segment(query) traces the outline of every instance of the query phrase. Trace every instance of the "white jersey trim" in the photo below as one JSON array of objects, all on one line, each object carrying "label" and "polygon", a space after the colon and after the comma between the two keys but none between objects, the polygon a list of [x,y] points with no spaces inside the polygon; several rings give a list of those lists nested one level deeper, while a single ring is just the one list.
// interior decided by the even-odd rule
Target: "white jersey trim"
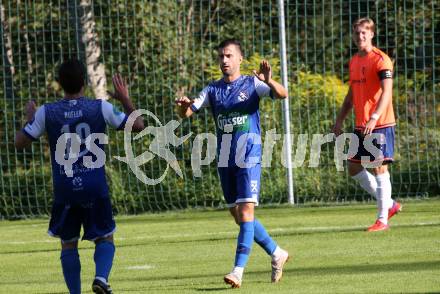
[{"label": "white jersey trim", "polygon": [[42,136],[45,131],[45,109],[43,104],[42,106],[38,108],[35,114],[34,119],[33,121],[27,123],[23,129],[24,132],[35,140]]},{"label": "white jersey trim", "polygon": [[204,88],[194,100],[194,102],[191,106],[191,109],[195,112],[199,111],[202,108],[211,106],[210,105],[208,95],[208,86]]},{"label": "white jersey trim", "polygon": [[271,97],[273,100],[273,95],[270,87],[264,82],[260,80],[256,77],[254,77],[254,83],[255,89],[257,93],[260,98],[267,97]]},{"label": "white jersey trim", "polygon": [[126,114],[122,112],[121,112],[110,103],[104,100],[103,99],[101,103],[102,112],[104,119],[106,123],[107,124],[116,129],[120,128],[127,119],[128,118]]}]

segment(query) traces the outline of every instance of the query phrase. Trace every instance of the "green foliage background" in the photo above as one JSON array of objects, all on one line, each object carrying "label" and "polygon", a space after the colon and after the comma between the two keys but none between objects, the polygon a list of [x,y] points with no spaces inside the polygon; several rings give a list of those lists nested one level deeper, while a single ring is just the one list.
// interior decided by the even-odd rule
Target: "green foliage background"
[{"label": "green foliage background", "polygon": [[[424,1],[399,0],[389,1],[341,1],[337,3],[321,0],[311,5],[307,2],[285,1],[291,125],[295,151],[298,134],[307,134],[310,143],[313,134],[328,133],[347,90],[348,60],[355,50],[351,40],[351,23],[360,16],[370,16],[377,24],[375,43],[392,58],[395,65],[394,104],[398,122],[396,133],[396,162],[392,168],[394,196],[399,197],[439,195],[440,189],[440,133],[438,124],[440,109],[438,94],[440,89],[439,68],[440,4],[436,0]],[[222,39],[233,37],[241,39],[246,54],[242,72],[250,74],[262,58],[268,59],[272,65],[275,79],[280,80],[278,15],[275,1],[111,1],[95,0],[92,7],[101,54],[100,62],[105,65],[108,84],[113,73],[120,72],[129,78],[131,95],[137,106],[152,111],[164,123],[176,118],[173,101],[179,95],[195,96],[209,81],[219,78],[215,48]],[[2,27],[2,68],[0,75],[3,85],[0,89],[0,177],[0,218],[47,214],[50,209],[52,188],[48,146],[45,138],[34,144],[31,151],[17,152],[13,145],[15,131],[21,128],[24,121],[22,110],[28,98],[35,98],[39,104],[58,99],[62,94],[55,80],[57,67],[67,55],[86,60],[77,18],[82,9],[74,2],[3,1],[5,21]],[[107,172],[116,211],[120,213],[133,213],[191,207],[218,207],[223,205],[215,164],[204,167],[201,179],[194,177],[191,170],[191,140],[174,150],[184,173],[183,180],[170,171],[163,182],[155,186],[147,186],[138,181],[125,164],[114,159],[115,155],[124,156],[123,134],[110,131],[110,143],[107,149]],[[368,200],[368,196],[343,172],[336,172],[333,157],[334,146],[330,143],[323,146],[319,168],[309,168],[309,153],[303,167],[294,170],[296,200],[301,203],[337,201]],[[263,170],[261,203],[275,204],[287,201],[286,169],[281,165],[281,141],[276,146],[271,168]],[[262,133],[275,128],[280,134],[284,128],[281,102],[267,99],[260,102]],[[183,122],[176,135],[181,136],[190,133],[214,132],[214,123],[208,109]],[[158,159],[144,165],[144,170],[150,177],[159,176],[166,168],[165,162]],[[6,58],[6,36],[10,32],[14,64],[14,72]],[[144,137],[142,141],[133,142],[138,155],[147,149],[152,137]],[[352,130],[352,120],[347,119],[346,131]],[[148,118],[146,124],[156,123]]]}]

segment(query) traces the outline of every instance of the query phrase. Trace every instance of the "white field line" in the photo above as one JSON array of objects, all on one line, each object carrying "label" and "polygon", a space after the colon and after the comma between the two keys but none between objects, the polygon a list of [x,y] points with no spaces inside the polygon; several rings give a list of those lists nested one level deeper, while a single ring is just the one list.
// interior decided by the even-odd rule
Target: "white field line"
[{"label": "white field line", "polygon": [[146,270],[153,269],[156,267],[153,265],[146,264],[144,265],[139,265],[129,266],[124,269],[131,270]]},{"label": "white field line", "polygon": [[[155,235],[136,236],[128,238],[126,237],[119,237],[116,233],[115,240],[119,241],[142,240],[153,240],[158,242],[166,240],[173,240],[179,238],[190,238],[213,237],[213,236],[222,237],[236,236],[237,232],[235,229],[230,231],[223,231],[200,233],[192,233],[176,234],[162,235],[159,237]],[[363,230],[367,228],[367,226],[356,225],[358,226],[322,226],[312,227],[290,228],[276,228],[267,230],[270,233],[295,233],[318,232],[344,231],[346,230],[350,231],[355,230]],[[46,238],[48,239],[28,240],[15,240],[11,241],[7,240],[0,240],[0,245],[21,245],[43,243],[50,243],[57,242],[57,238]],[[419,222],[415,223],[397,224],[391,226],[393,228],[411,226],[419,226],[440,225],[440,222]]]}]

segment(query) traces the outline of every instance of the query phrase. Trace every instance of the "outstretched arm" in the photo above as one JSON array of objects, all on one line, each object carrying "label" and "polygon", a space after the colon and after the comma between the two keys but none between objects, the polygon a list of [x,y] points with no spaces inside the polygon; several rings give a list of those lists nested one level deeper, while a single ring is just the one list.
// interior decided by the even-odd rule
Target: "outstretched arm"
[{"label": "outstretched arm", "polygon": [[270,87],[275,98],[279,99],[283,99],[287,98],[288,94],[287,91],[284,87],[284,86],[277,82],[272,79],[272,72],[271,67],[268,61],[264,60],[260,62],[260,68],[258,72],[254,70],[254,75],[260,80],[264,82]]},{"label": "outstretched arm", "polygon": [[185,96],[178,98],[175,101],[176,106],[177,104],[177,113],[181,118],[185,118],[189,117],[194,113],[192,109],[191,110],[191,106],[194,102],[194,100],[192,100]]},{"label": "outstretched arm", "polygon": [[[115,74],[112,79],[113,85],[116,92],[107,92],[111,97],[121,102],[122,105],[126,114],[129,115],[136,110],[130,98],[129,99],[128,87],[126,82],[120,74]],[[135,121],[133,125],[133,131],[138,132],[144,129],[144,124],[142,116],[138,116]]]},{"label": "outstretched arm", "polygon": [[[32,143],[32,139],[23,132],[23,130],[19,130],[16,134],[15,141],[15,146],[17,150],[22,150],[26,148],[31,146]],[[36,110],[36,106],[35,102],[32,100],[26,104],[25,112],[26,114],[26,118],[27,122],[33,121],[34,119],[35,114]]]}]

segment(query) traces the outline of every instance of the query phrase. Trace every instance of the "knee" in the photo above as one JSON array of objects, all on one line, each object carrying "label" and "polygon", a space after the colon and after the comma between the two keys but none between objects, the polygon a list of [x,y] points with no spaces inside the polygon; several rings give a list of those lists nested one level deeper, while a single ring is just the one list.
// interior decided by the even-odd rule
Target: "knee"
[{"label": "knee", "polygon": [[373,170],[374,175],[379,176],[377,175],[381,175],[387,173],[388,169],[387,170],[387,165],[381,165],[381,166],[374,168],[373,168],[372,172]]},{"label": "knee", "polygon": [[352,177],[356,175],[362,171],[363,170],[364,170],[363,166],[360,164],[349,162],[348,165],[348,171],[350,176]]},{"label": "knee", "polygon": [[78,241],[73,241],[75,242],[62,242],[61,244],[61,248],[62,250],[77,249],[78,247]]},{"label": "knee", "polygon": [[253,206],[249,205],[243,205],[242,207],[241,205],[238,211],[238,219],[239,223],[243,222],[247,222],[255,220],[254,219],[254,211]]},{"label": "knee", "polygon": [[96,246],[98,244],[104,242],[114,243],[113,235],[110,235],[110,236],[99,238],[98,238],[94,241]]}]

